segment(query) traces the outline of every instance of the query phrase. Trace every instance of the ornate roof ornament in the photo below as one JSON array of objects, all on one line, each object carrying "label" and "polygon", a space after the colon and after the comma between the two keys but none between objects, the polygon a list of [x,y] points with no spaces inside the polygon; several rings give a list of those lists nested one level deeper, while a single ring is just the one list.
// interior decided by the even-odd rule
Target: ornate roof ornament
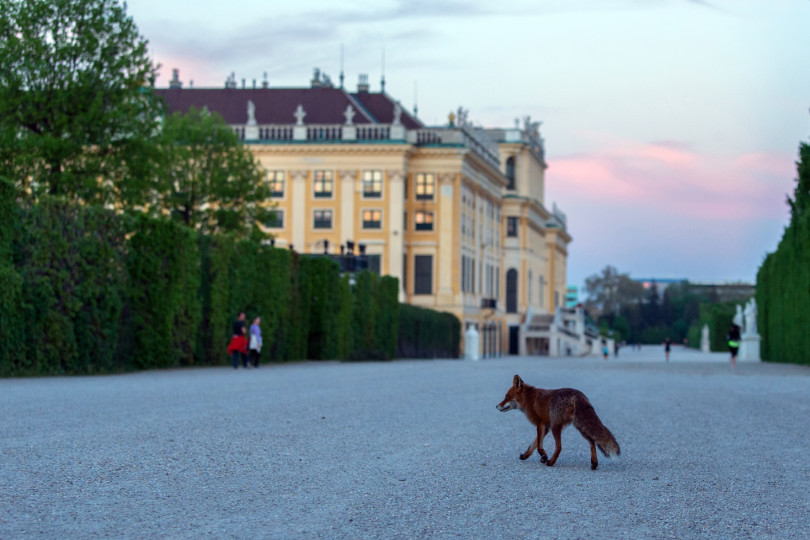
[{"label": "ornate roof ornament", "polygon": [[303,108],[302,104],[299,104],[294,113],[294,115],[296,119],[296,124],[297,126],[301,126],[305,125],[303,120],[306,115],[306,113]]},{"label": "ornate roof ornament", "polygon": [[351,105],[347,105],[346,109],[343,114],[344,114],[345,118],[346,118],[345,125],[349,126],[353,125],[353,118],[356,114],[352,106]]}]

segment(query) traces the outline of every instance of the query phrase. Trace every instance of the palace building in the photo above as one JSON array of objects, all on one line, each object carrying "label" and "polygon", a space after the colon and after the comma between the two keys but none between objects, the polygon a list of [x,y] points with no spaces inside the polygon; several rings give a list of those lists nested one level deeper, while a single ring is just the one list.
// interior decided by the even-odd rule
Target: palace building
[{"label": "palace building", "polygon": [[474,327],[479,333],[479,355],[553,353],[563,349],[548,341],[557,339],[553,333],[534,332],[530,339],[525,332],[534,317],[552,317],[565,306],[567,253],[570,240],[564,214],[555,207],[548,209],[544,202],[546,161],[538,124],[526,118],[523,125],[492,130],[473,126],[462,108],[444,126],[427,126],[384,91],[371,92],[366,76],[361,76],[355,92],[334,85],[317,70],[308,88],[271,88],[266,81],[259,86],[238,88],[232,75],[222,88],[182,88],[176,69],[169,88],[156,90],[170,113],[195,107],[219,113],[263,165],[276,210],[274,221],[265,224],[277,244],[304,253],[340,253],[349,246],[363,247],[371,270],[399,278],[401,301],[455,314],[462,322],[462,330]]}]

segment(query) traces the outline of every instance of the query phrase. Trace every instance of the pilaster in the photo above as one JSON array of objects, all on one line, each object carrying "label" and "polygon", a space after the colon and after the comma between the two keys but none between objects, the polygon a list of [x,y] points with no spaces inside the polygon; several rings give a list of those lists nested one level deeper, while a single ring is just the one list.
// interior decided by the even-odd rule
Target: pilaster
[{"label": "pilaster", "polygon": [[355,226],[355,186],[358,175],[358,170],[342,170],[338,172],[340,179],[340,242],[344,246],[347,240],[356,241]]},{"label": "pilaster", "polygon": [[405,172],[400,170],[388,170],[387,174],[388,178],[388,209],[386,218],[388,225],[388,274],[399,279],[399,299],[402,303],[405,299],[402,286],[403,272],[404,232],[401,227],[404,208],[404,186]]},{"label": "pilaster", "polygon": [[291,203],[292,215],[290,224],[291,228],[291,242],[296,250],[302,253],[305,253],[305,242],[308,219],[306,214],[307,170],[290,170],[290,176],[292,180],[291,195],[292,199]]},{"label": "pilaster", "polygon": [[454,174],[439,174],[438,179],[439,237],[439,248],[437,301],[438,305],[452,305],[454,300],[453,295],[453,257],[456,247],[455,229],[457,220],[454,214]]}]

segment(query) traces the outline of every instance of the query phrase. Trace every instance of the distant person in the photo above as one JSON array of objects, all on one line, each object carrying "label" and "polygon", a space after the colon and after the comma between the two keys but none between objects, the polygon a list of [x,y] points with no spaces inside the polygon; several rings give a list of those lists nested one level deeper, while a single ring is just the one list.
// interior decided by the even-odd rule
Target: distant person
[{"label": "distant person", "polygon": [[607,343],[603,341],[603,354],[604,360],[608,360],[609,353]]},{"label": "distant person", "polygon": [[665,353],[666,361],[669,362],[672,342],[670,338],[668,337],[667,337],[664,343],[665,349]]},{"label": "distant person", "polygon": [[618,354],[620,346],[618,342],[615,342],[614,345],[614,357],[617,358],[618,358]]},{"label": "distant person", "polygon": [[240,312],[236,320],[233,324],[232,337],[227,351],[232,355],[234,369],[238,369],[239,357],[241,355],[244,367],[247,368],[247,347],[248,343],[246,335],[245,318],[245,312]]},{"label": "distant person", "polygon": [[260,317],[256,317],[250,327],[249,354],[250,362],[254,368],[259,368],[259,363],[260,353],[262,346],[262,340],[260,324],[261,320]]},{"label": "distant person", "polygon": [[737,324],[732,324],[727,336],[729,350],[731,355],[731,362],[732,368],[736,368],[736,360],[739,348],[740,334],[740,328]]}]

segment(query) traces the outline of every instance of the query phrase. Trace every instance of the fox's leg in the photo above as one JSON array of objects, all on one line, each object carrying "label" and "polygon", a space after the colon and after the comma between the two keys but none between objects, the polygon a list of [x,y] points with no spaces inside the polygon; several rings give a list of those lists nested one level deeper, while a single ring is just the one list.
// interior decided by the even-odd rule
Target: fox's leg
[{"label": "fox's leg", "polygon": [[551,425],[551,431],[555,441],[555,449],[554,453],[551,458],[546,464],[548,466],[553,466],[558,458],[561,451],[561,433],[563,426],[561,425]]},{"label": "fox's leg", "polygon": [[590,445],[591,455],[591,469],[596,470],[598,466],[598,462],[596,450],[596,445],[592,439],[587,439]]},{"label": "fox's leg", "polygon": [[543,440],[546,434],[546,425],[541,423],[541,424],[537,426],[537,450],[541,458],[541,463],[547,463],[548,457],[543,447]]},{"label": "fox's leg", "polygon": [[535,439],[524,453],[520,455],[520,459],[525,460],[529,458],[538,446],[538,439]]}]

